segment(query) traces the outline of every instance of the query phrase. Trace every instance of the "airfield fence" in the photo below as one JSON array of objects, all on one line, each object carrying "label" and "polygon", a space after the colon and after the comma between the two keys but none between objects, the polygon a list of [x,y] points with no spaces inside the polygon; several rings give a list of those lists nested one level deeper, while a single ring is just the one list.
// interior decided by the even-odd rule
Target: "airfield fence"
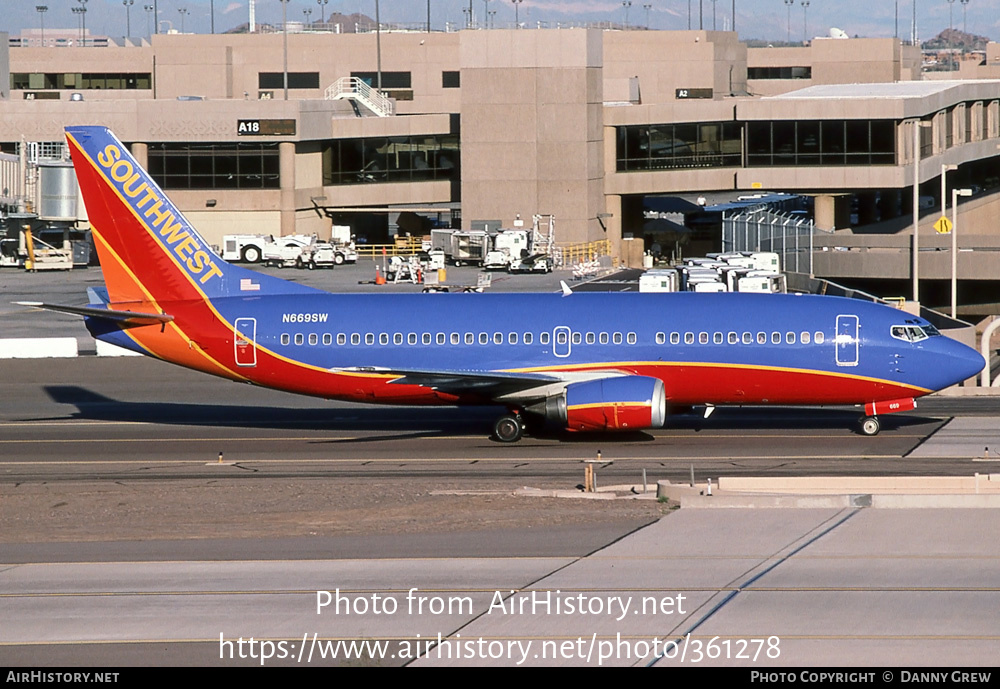
[{"label": "airfield fence", "polygon": [[813,275],[813,240],[816,229],[813,220],[770,210],[764,205],[749,208],[723,218],[722,237],[722,252],[774,252],[779,254],[781,269]]}]

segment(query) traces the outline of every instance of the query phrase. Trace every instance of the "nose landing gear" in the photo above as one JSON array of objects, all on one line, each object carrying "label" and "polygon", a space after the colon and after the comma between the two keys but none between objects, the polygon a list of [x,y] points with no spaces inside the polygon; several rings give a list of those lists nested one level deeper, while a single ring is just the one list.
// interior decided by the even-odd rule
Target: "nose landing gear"
[{"label": "nose landing gear", "polygon": [[878,434],[880,430],[880,423],[877,417],[873,416],[863,416],[859,421],[859,430],[862,435],[869,436],[874,436]]}]

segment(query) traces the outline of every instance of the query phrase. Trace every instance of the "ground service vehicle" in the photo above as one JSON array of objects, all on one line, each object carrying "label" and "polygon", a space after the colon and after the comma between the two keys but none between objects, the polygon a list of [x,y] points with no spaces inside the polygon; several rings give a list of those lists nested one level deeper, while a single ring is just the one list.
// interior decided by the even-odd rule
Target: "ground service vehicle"
[{"label": "ground service vehicle", "polygon": [[496,294],[332,294],[223,262],[108,129],[96,126],[73,126],[65,130],[77,177],[89,212],[107,289],[91,289],[92,303],[88,307],[30,304],[82,316],[96,338],[160,359],[230,379],[318,397],[388,404],[501,405],[508,409],[494,423],[494,438],[511,443],[542,423],[572,431],[637,430],[662,426],[669,405],[864,405],[861,432],[872,435],[879,431],[879,415],[913,409],[915,398],[965,380],[984,369],[980,353],[939,333],[928,321],[882,304],[836,297],[775,294],[609,293]]}]

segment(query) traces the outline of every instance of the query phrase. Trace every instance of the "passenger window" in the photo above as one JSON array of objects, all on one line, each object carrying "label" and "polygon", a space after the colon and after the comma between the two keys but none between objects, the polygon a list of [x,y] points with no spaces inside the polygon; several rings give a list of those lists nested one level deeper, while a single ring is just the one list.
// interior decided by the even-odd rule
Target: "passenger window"
[{"label": "passenger window", "polygon": [[708,344],[709,340],[709,336],[707,332],[703,332],[699,333],[699,343],[702,344]]},{"label": "passenger window", "polygon": [[686,332],[684,336],[684,342],[689,345],[694,343],[694,334],[690,332]]},{"label": "passenger window", "polygon": [[467,345],[471,345],[475,343],[475,334],[473,333],[466,333],[465,336],[465,344]]},{"label": "passenger window", "polygon": [[445,345],[446,343],[446,333],[442,333],[438,332],[436,336],[436,343],[439,345]]},{"label": "passenger window", "polygon": [[771,338],[772,342],[772,344],[781,344],[781,340],[782,340],[780,332],[772,332]]},{"label": "passenger window", "polygon": [[327,346],[332,345],[332,334],[327,333],[323,335],[323,344]]},{"label": "passenger window", "polygon": [[713,340],[714,344],[719,345],[724,344],[724,337],[723,333],[719,332],[715,332],[713,336]]},{"label": "passenger window", "polygon": [[622,344],[622,334],[618,332],[614,332],[616,333],[613,333],[612,340],[614,344],[618,345]]},{"label": "passenger window", "polygon": [[680,334],[676,332],[672,332],[670,335],[670,344],[675,345],[680,344]]},{"label": "passenger window", "polygon": [[595,344],[596,340],[596,335],[592,332],[588,332],[586,335],[586,343],[590,345]]},{"label": "passenger window", "polygon": [[748,332],[744,332],[742,335],[742,340],[743,344],[753,344],[753,337],[752,333]]},{"label": "passenger window", "polygon": [[523,334],[523,343],[526,345],[531,345],[533,342],[533,333],[527,332]]},{"label": "passenger window", "polygon": [[794,332],[787,332],[785,338],[787,344],[795,344],[796,340],[796,336]]},{"label": "passenger window", "polygon": [[286,333],[281,335],[281,344],[284,345],[288,345],[290,342],[290,338],[289,334]]},{"label": "passenger window", "polygon": [[347,340],[346,338],[346,334],[340,332],[337,336],[337,344],[340,345],[345,345]]},{"label": "passenger window", "polygon": [[763,332],[757,332],[757,343],[762,345],[767,343],[767,334]]},{"label": "passenger window", "polygon": [[494,344],[498,345],[503,344],[503,334],[498,332],[495,332],[493,338]]},{"label": "passenger window", "polygon": [[379,341],[380,345],[387,345],[389,342],[389,335],[386,333],[380,333],[379,336]]},{"label": "passenger window", "polygon": [[564,331],[559,331],[556,337],[556,342],[561,345],[565,345],[568,340],[567,333]]},{"label": "passenger window", "polygon": [[459,345],[461,342],[461,335],[458,333],[451,333],[450,339],[451,345]]},{"label": "passenger window", "polygon": [[518,334],[514,332],[512,332],[508,334],[508,343],[514,345],[518,343]]},{"label": "passenger window", "polygon": [[578,332],[574,332],[572,335],[572,342],[574,345],[578,345],[582,343],[582,334]]},{"label": "passenger window", "polygon": [[604,344],[605,345],[609,343],[609,337],[608,333],[604,332],[602,332],[599,336],[599,340],[600,344]]},{"label": "passenger window", "polygon": [[396,345],[401,345],[403,342],[403,337],[402,333],[395,333],[393,336],[393,343]]},{"label": "passenger window", "polygon": [[351,344],[354,345],[359,345],[361,341],[360,338],[360,334],[354,332],[351,336]]},{"label": "passenger window", "polygon": [[636,344],[637,340],[637,335],[633,332],[629,332],[626,337],[627,344],[632,345]]},{"label": "passenger window", "polygon": [[318,335],[315,333],[311,333],[308,338],[309,344],[313,346],[317,345],[319,341]]},{"label": "passenger window", "polygon": [[418,337],[416,333],[409,333],[407,337],[407,343],[410,345],[417,345]]},{"label": "passenger window", "polygon": [[810,344],[810,333],[806,331],[802,331],[800,335],[800,340],[802,344]]},{"label": "passenger window", "polygon": [[816,331],[814,335],[814,342],[817,344],[823,344],[825,340],[824,332],[820,331]]},{"label": "passenger window", "polygon": [[479,334],[479,342],[481,345],[485,345],[489,343],[489,334],[484,332]]},{"label": "passenger window", "polygon": [[295,335],[295,344],[298,345],[302,345],[304,341],[304,335],[300,333]]},{"label": "passenger window", "polygon": [[666,340],[665,334],[661,332],[657,332],[655,338],[656,344],[665,344]]},{"label": "passenger window", "polygon": [[432,342],[432,337],[431,333],[424,332],[421,337],[421,343],[424,345],[430,345]]},{"label": "passenger window", "polygon": [[735,332],[728,332],[728,344],[738,344],[739,340],[739,335]]},{"label": "passenger window", "polygon": [[540,344],[545,345],[549,344],[549,334],[548,332],[544,332],[540,334]]},{"label": "passenger window", "polygon": [[375,341],[375,337],[374,334],[370,333],[366,333],[365,338],[365,344],[368,345],[373,345]]}]

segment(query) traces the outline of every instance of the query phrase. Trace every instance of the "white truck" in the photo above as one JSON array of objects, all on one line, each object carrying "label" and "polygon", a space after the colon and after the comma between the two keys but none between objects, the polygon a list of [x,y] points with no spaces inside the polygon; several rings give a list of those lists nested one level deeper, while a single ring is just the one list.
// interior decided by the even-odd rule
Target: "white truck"
[{"label": "white truck", "polygon": [[316,240],[315,236],[299,235],[289,235],[281,237],[277,237],[275,241],[265,244],[262,251],[264,265],[282,268],[298,266],[300,261],[303,250],[313,244]]},{"label": "white truck", "polygon": [[522,250],[527,250],[529,242],[527,230],[518,229],[502,230],[493,236],[492,248],[486,255],[483,265],[486,270],[509,270],[513,261],[520,258]]},{"label": "white truck", "polygon": [[329,244],[333,247],[333,260],[336,265],[340,265],[344,263],[356,263],[358,259],[358,255],[353,235],[350,226],[342,225],[333,225],[331,228],[331,236]]},{"label": "white truck", "polygon": [[273,235],[248,234],[223,235],[222,259],[229,262],[243,261],[249,263],[259,263],[262,259],[265,245],[274,241]]}]

